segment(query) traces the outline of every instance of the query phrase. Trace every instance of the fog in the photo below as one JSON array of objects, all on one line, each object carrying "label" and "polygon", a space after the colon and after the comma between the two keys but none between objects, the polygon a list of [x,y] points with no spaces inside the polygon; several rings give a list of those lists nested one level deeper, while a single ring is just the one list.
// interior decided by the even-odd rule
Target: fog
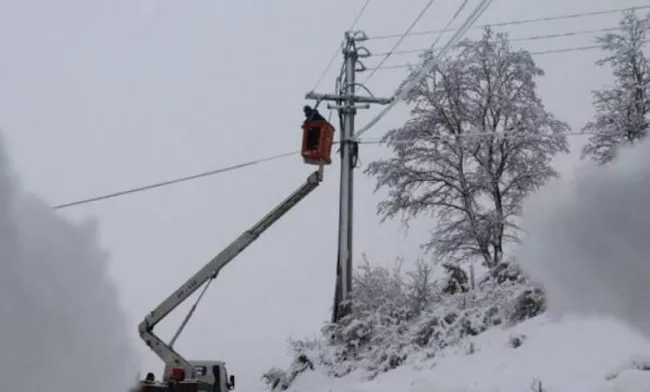
[{"label": "fog", "polygon": [[648,305],[650,285],[650,141],[620,150],[619,158],[606,168],[590,165],[577,171],[574,176],[554,181],[524,204],[524,228],[528,235],[519,251],[518,258],[524,269],[547,290],[550,309],[555,312],[576,312],[586,315],[607,315],[621,319],[645,335],[650,337],[650,313]]},{"label": "fog", "polygon": [[126,324],[118,304],[118,293],[107,272],[108,256],[98,245],[96,224],[92,221],[75,224],[64,219],[39,199],[23,191],[16,176],[12,174],[8,156],[0,137],[0,266],[0,378],[4,380],[2,389],[7,391],[104,392],[125,392],[137,376],[134,356],[126,336]]}]

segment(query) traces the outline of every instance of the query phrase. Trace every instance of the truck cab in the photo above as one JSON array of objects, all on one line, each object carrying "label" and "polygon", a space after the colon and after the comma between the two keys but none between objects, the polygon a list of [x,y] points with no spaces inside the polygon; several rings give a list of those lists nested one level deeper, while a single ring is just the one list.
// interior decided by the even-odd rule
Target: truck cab
[{"label": "truck cab", "polygon": [[[189,363],[195,368],[195,378],[199,384],[198,390],[205,392],[227,392],[233,390],[235,386],[235,379],[234,375],[228,375],[224,361],[190,360]],[[170,365],[166,365],[164,371],[164,375],[163,379],[166,379],[173,369]]]}]

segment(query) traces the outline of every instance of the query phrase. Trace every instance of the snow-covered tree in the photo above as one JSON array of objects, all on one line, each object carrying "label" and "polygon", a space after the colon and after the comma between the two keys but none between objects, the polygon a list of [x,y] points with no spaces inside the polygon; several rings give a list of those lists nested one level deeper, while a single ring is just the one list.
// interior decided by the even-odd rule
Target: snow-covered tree
[{"label": "snow-covered tree", "polygon": [[583,127],[583,132],[595,133],[589,139],[582,152],[582,157],[589,157],[597,163],[606,164],[616,156],[616,150],[619,145],[633,143],[646,136],[650,127],[650,64],[643,51],[647,42],[647,36],[650,29],[650,15],[640,19],[634,11],[628,11],[620,22],[620,33],[609,33],[597,39],[603,50],[609,55],[595,63],[600,66],[607,65],[613,69],[614,81],[613,85],[593,93],[593,101],[596,111],[595,118]]},{"label": "snow-covered tree", "polygon": [[410,310],[409,299],[402,269],[402,260],[398,259],[392,269],[380,266],[370,264],[364,255],[363,263],[358,266],[353,274],[353,293],[352,295],[354,303],[352,307],[356,313],[370,313],[379,312],[390,317],[394,317],[401,320],[412,316]]},{"label": "snow-covered tree", "polygon": [[469,257],[479,257],[487,267],[492,267],[501,262],[505,241],[517,241],[517,231],[514,219],[519,215],[522,198],[556,174],[549,162],[556,153],[568,151],[565,133],[569,125],[555,119],[545,108],[536,91],[536,79],[544,74],[527,51],[512,48],[506,35],[487,30],[479,41],[465,40],[457,46],[454,55],[441,60],[438,67],[410,92],[405,101],[413,106],[411,119],[402,126],[387,133],[382,140],[395,152],[393,157],[372,162],[365,172],[377,178],[377,190],[388,187],[388,197],[378,205],[378,213],[385,219],[401,214],[403,221],[427,213],[435,216],[436,226],[426,247],[437,251],[439,257],[457,261]]},{"label": "snow-covered tree", "polygon": [[422,259],[418,259],[413,270],[409,271],[405,274],[407,279],[405,284],[410,307],[413,314],[418,316],[434,302],[439,295],[436,288],[433,273],[433,268],[431,263],[427,263]]}]

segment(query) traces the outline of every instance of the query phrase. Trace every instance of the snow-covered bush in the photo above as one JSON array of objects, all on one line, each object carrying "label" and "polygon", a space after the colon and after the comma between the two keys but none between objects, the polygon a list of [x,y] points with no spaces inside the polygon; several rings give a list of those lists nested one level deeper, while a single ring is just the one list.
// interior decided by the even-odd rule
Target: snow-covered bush
[{"label": "snow-covered bush", "polygon": [[314,350],[318,342],[314,341],[309,342],[295,341],[290,341],[291,348],[294,355],[294,359],[289,369],[285,370],[274,367],[267,371],[262,377],[262,379],[269,389],[273,391],[281,391],[286,390],[297,376],[306,370],[313,370],[314,366],[306,351],[310,349],[310,354],[317,354],[317,350]]},{"label": "snow-covered bush", "polygon": [[513,325],[542,312],[545,308],[544,294],[528,283],[512,260],[498,266],[485,276],[472,291],[466,285],[450,294],[446,294],[453,276],[460,276],[456,269],[447,269],[448,277],[434,282],[431,269],[424,261],[418,261],[414,270],[406,273],[401,273],[401,262],[392,269],[371,265],[366,261],[357,270],[353,277],[353,296],[350,303],[352,312],[335,324],[327,324],[322,331],[322,337],[316,340],[292,341],[291,346],[295,360],[288,372],[271,369],[264,377],[271,390],[285,390],[300,372],[315,367],[333,377],[339,377],[357,371],[370,378],[408,362],[414,362],[437,355],[442,349],[462,343],[468,336],[475,336],[492,327]]}]

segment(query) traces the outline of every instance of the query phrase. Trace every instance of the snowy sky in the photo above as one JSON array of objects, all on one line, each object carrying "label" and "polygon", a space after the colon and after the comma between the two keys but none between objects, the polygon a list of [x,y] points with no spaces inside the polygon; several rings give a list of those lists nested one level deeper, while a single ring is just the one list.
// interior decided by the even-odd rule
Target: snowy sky
[{"label": "snowy sky", "polygon": [[[16,168],[26,187],[53,205],[294,150],[299,146],[304,94],[313,87],[364,0],[207,1],[127,0],[4,1],[0,1],[0,124]],[[215,358],[227,361],[242,390],[252,389],[268,366],[285,364],[286,338],[313,335],[329,316],[334,286],[337,212],[338,164],[332,166],[323,185],[222,272],[176,347],[189,358]],[[98,216],[102,241],[112,256],[112,272],[121,289],[122,301],[132,320],[134,344],[142,351],[142,370],[160,372],[162,365],[136,337],[136,326],[143,316],[229,242],[297,187],[311,171],[295,157],[162,189],[61,211],[76,220],[89,215]],[[608,81],[608,71],[593,66],[599,51],[547,54],[535,58],[547,74],[538,85],[547,107],[577,130],[591,115],[590,90]],[[427,239],[430,222],[422,220],[413,225],[407,237],[397,221],[378,225],[373,180],[358,172],[355,212],[355,258],[365,251],[373,263],[391,263],[397,255],[412,259],[420,253],[417,245]],[[532,1],[496,0],[478,22],[479,24],[627,7],[644,3],[638,0],[562,0]],[[402,33],[428,0],[391,1],[373,0],[358,24],[369,36]],[[498,28],[514,38],[617,26],[619,14]],[[437,0],[414,30],[442,29],[458,5],[456,0]],[[593,36],[580,36],[517,42],[533,51],[591,45]],[[367,84],[375,95],[390,95],[407,70],[380,70]],[[366,136],[374,139],[406,118],[404,108],[399,106]],[[399,49],[427,48],[437,36],[425,35],[407,38]],[[182,307],[157,330],[170,337],[188,306]],[[575,138],[575,153],[557,160],[558,168],[567,173],[576,163],[581,137]],[[341,63],[338,58],[317,91],[333,93],[334,79]],[[362,166],[387,152],[369,144],[360,150]],[[375,54],[389,50],[393,40],[370,40],[365,45]],[[403,64],[417,57],[394,56],[386,65]],[[360,125],[371,118],[379,106],[358,116]],[[460,22],[479,1],[470,0]],[[380,58],[365,59],[367,67],[379,62]]]}]

